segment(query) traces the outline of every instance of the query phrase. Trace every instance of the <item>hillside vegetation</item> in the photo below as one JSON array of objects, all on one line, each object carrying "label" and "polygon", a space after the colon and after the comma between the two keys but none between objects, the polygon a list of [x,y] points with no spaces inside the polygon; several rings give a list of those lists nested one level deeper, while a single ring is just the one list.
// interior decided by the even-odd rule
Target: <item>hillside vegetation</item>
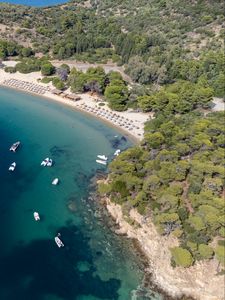
[{"label": "hillside vegetation", "polygon": [[[165,1],[152,0],[110,1],[106,0],[100,1],[94,1],[71,1],[65,5],[46,8],[35,8],[0,4],[0,22],[5,26],[1,33],[2,38],[11,39],[23,44],[28,44],[34,51],[49,54],[55,58],[63,59],[68,57],[92,62],[106,61],[110,59],[117,63],[125,65],[125,70],[135,82],[149,85],[154,84],[159,85],[171,83],[179,79],[186,80],[196,83],[203,76],[213,90],[215,96],[223,96],[223,88],[222,84],[225,78],[223,72],[224,64],[222,47],[224,30],[222,26],[224,20],[223,11],[223,1],[189,1],[179,0]],[[0,57],[11,55],[0,50]]]},{"label": "hillside vegetation", "polygon": [[[225,239],[224,198],[225,194],[224,183],[224,150],[225,146],[224,133],[224,112],[203,114],[204,109],[210,108],[213,97],[223,97],[225,81],[223,43],[224,1],[214,0],[195,0],[191,1],[179,0],[94,0],[86,1],[78,0],[54,7],[40,8],[0,4],[0,21],[2,25],[0,33],[0,59],[6,59],[13,56],[21,59],[15,68],[10,67],[5,71],[26,73],[40,70],[45,77],[42,82],[52,81],[54,86],[60,89],[70,87],[73,93],[91,91],[102,95],[112,109],[121,111],[131,108],[154,113],[154,118],[146,123],[144,139],[140,145],[123,152],[110,164],[108,183],[99,185],[99,192],[110,197],[112,201],[121,204],[126,214],[134,206],[141,214],[151,216],[160,234],[165,235],[174,235],[180,240],[180,247],[171,249],[173,266],[189,267],[198,260],[216,258],[224,268]],[[130,87],[116,71],[106,74],[102,68],[90,68],[85,74],[64,64],[56,70],[49,61],[53,58],[62,60],[67,58],[92,62],[104,62],[111,61],[124,66],[125,71],[134,81]],[[43,57],[38,59],[35,54]]]},{"label": "hillside vegetation", "polygon": [[[173,253],[174,257],[173,264],[189,266],[196,260],[209,259],[216,255],[218,261],[224,264],[225,211],[224,202],[224,182],[225,176],[224,165],[225,161],[224,154],[225,142],[224,138],[223,113],[215,113],[205,116],[194,113],[183,115],[169,116],[161,115],[146,124],[145,137],[141,145],[127,150],[120,155],[111,163],[108,183],[99,185],[100,193],[109,195],[113,201],[122,205],[125,212],[129,211],[132,207],[136,207],[140,213],[150,215],[153,219],[160,233],[164,235],[172,234],[180,239],[181,248],[176,248]],[[178,264],[179,251],[184,260]],[[184,248],[187,255],[182,255]],[[215,240],[219,241],[216,247]]]}]

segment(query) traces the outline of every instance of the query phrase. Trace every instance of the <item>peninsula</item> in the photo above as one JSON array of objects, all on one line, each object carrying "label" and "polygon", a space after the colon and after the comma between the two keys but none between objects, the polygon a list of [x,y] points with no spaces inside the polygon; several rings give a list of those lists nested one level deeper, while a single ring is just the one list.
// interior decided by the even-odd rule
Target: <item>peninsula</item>
[{"label": "peninsula", "polygon": [[118,226],[116,233],[137,239],[149,262],[148,270],[152,275],[154,283],[173,297],[191,297],[197,300],[224,300],[225,248],[225,214],[224,199],[225,195],[224,148],[224,75],[223,26],[224,18],[222,1],[193,1],[189,2],[182,0],[160,1],[156,0],[94,1],[72,0],[67,3],[51,7],[32,7],[0,3],[0,85],[47,97],[99,118],[121,130],[135,142],[134,146],[121,153],[109,164],[107,178],[98,183],[98,193]]}]

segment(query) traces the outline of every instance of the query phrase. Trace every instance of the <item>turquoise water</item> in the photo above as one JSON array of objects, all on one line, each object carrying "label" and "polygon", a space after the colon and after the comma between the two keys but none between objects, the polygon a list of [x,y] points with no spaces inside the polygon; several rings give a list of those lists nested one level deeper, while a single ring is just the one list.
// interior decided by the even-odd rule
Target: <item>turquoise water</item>
[{"label": "turquoise water", "polygon": [[[95,161],[97,154],[101,153],[111,157],[117,146],[124,150],[131,143],[121,136],[118,132],[95,119],[48,100],[0,87],[0,218],[1,222],[0,233],[1,238],[0,259],[0,300],[103,300],[160,299],[160,296],[142,296],[141,284],[143,277],[142,265],[131,249],[129,241],[113,234],[104,218],[100,214],[93,202],[88,197],[88,191],[91,177],[99,170],[105,170],[104,166],[97,165]],[[41,167],[40,162],[46,157],[50,157],[55,161],[52,168]],[[65,247],[60,249],[55,244],[54,237],[60,231]],[[16,153],[12,153],[8,149],[11,144],[19,139],[22,144]],[[15,172],[10,173],[7,168],[14,160],[17,164]],[[33,218],[33,211],[39,211],[41,222],[35,222]],[[56,177],[60,178],[60,185],[52,186],[51,181]],[[138,291],[139,295],[132,298],[134,291]]]},{"label": "turquoise water", "polygon": [[6,2],[8,3],[24,5],[35,6],[50,6],[65,3],[69,1],[63,0],[4,0],[6,1],[1,1],[0,3],[2,2]]}]

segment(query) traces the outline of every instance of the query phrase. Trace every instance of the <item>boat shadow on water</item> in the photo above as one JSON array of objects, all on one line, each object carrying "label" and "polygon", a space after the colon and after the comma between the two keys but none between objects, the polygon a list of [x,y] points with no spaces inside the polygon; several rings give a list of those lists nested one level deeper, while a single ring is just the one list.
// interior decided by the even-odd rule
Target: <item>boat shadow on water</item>
[{"label": "boat shadow on water", "polygon": [[[75,225],[59,228],[63,242],[66,246],[60,250],[55,244],[54,239],[42,239],[34,241],[27,245],[20,245],[14,248],[12,252],[6,257],[0,258],[0,265],[1,269],[0,276],[0,294],[7,289],[7,300],[14,300],[16,294],[16,299],[20,300],[25,299],[43,299],[47,295],[52,295],[67,300],[76,299],[77,296],[88,295],[101,299],[118,299],[118,291],[121,286],[120,280],[114,278],[107,281],[102,281],[96,273],[94,266],[93,255],[89,246],[89,239],[85,237]],[[81,262],[86,262],[90,267],[84,270],[80,270],[79,266]]]},{"label": "boat shadow on water", "polygon": [[64,157],[69,158],[72,156],[71,146],[67,145],[61,146],[55,146],[57,145],[54,146],[50,148],[50,152],[51,156],[55,157],[53,158],[58,158],[62,156],[66,156]]},{"label": "boat shadow on water", "polygon": [[114,137],[113,139],[109,139],[111,145],[113,149],[117,149],[118,147],[122,147],[122,148],[126,146],[127,147],[128,145],[127,144],[128,142],[126,137],[122,136],[123,137],[116,137],[116,138]]}]

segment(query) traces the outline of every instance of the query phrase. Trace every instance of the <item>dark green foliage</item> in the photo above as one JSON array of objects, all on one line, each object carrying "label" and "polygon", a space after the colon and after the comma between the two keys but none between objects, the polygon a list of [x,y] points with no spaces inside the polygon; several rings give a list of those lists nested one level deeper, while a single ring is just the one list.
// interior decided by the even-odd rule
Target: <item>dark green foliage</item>
[{"label": "dark green foliage", "polygon": [[126,105],[128,98],[128,90],[125,84],[121,81],[116,81],[114,80],[106,87],[104,95],[109,104],[109,107],[113,109],[113,110],[122,111],[126,109]]},{"label": "dark green foliage", "polygon": [[47,84],[53,80],[53,78],[51,77],[45,77],[43,78],[42,78],[41,82]]},{"label": "dark green foliage", "polygon": [[[224,237],[224,202],[222,198],[223,184],[225,176],[223,167],[221,167],[224,162],[223,150],[217,142],[217,138],[224,132],[223,120],[224,114],[220,113],[213,113],[205,116],[194,113],[167,117],[160,115],[146,125],[145,136],[141,146],[130,149],[122,153],[110,164],[109,187],[107,194],[112,195],[110,188],[115,182],[122,181],[124,190],[123,197],[116,198],[114,193],[111,200],[126,202],[135,207],[143,214],[147,211],[151,210],[155,224],[161,234],[173,234],[180,239],[184,247],[190,249],[191,255],[187,254],[188,260],[184,262],[177,259],[176,264],[187,266],[192,264],[193,260],[208,259],[215,254],[208,244],[217,236]],[[194,244],[196,245],[196,249],[192,250]],[[180,145],[185,145],[184,149]]]},{"label": "dark green foliage", "polygon": [[42,75],[47,76],[54,74],[55,70],[55,68],[50,62],[45,62],[47,63],[43,63],[41,66],[41,71]]},{"label": "dark green foliage", "polygon": [[[203,1],[192,2],[183,0],[172,0],[168,3],[164,1],[153,0],[150,2],[146,0],[137,1],[135,0],[127,1],[116,0],[114,1],[103,0],[90,2],[90,7],[80,5],[75,1],[69,1],[62,9],[59,5],[51,8],[37,8],[20,6],[15,9],[13,5],[0,4],[0,22],[10,28],[17,26],[16,37],[18,41],[25,41],[33,43],[33,50],[37,52],[48,53],[59,59],[74,58],[80,61],[88,61],[93,63],[111,60],[125,65],[125,69],[132,79],[141,84],[152,84],[159,85],[171,83],[178,80],[184,80],[196,84],[203,81],[213,90],[213,94],[220,97],[224,96],[224,54],[222,50],[223,42],[222,36],[223,8],[223,1],[208,1],[206,5]],[[29,50],[21,51],[20,46],[10,43],[10,45],[0,45],[0,58],[4,58],[10,55],[22,55],[27,56],[31,54]],[[178,111],[190,111],[190,105],[184,101]],[[211,91],[203,91],[204,97],[211,94]],[[11,32],[5,35],[11,41]]]},{"label": "dark green foliage", "polygon": [[17,26],[16,36],[18,41],[33,43],[32,49],[23,47],[12,41],[10,35],[6,36],[11,42],[0,40],[0,59],[5,59],[10,56],[18,56],[21,60],[12,71],[17,70],[24,73],[41,70],[43,75],[48,76],[54,73],[55,69],[46,58],[38,59],[31,57],[35,52],[48,53],[52,58],[63,59],[68,58],[95,63],[111,60],[121,65],[136,84],[131,90],[118,72],[111,72],[107,75],[101,67],[91,68],[84,73],[75,69],[69,70],[67,65],[62,64],[56,71],[59,78],[52,79],[55,86],[62,90],[66,84],[74,92],[89,92],[102,94],[112,109],[122,111],[130,107],[148,112],[154,112],[154,119],[146,123],[144,139],[140,146],[132,148],[120,154],[109,166],[109,182],[100,188],[100,192],[109,196],[113,201],[130,207],[134,207],[142,214],[150,212],[159,232],[165,235],[173,234],[180,240],[181,246],[171,250],[173,258],[171,264],[187,267],[193,264],[195,260],[211,258],[214,254],[222,264],[224,260],[224,245],[219,243],[215,250],[210,248],[209,243],[219,236],[221,242],[225,235],[224,204],[222,197],[224,193],[224,150],[225,146],[224,135],[224,113],[212,113],[205,116],[198,112],[210,107],[213,96],[224,97],[224,59],[222,34],[223,6],[222,1],[199,1],[117,0],[113,1],[103,0],[90,2],[90,7],[79,6],[77,1],[71,1],[64,5],[51,8],[33,8],[20,6],[15,10],[13,5],[0,4],[0,22],[12,28]]},{"label": "dark green foliage", "polygon": [[84,92],[89,91],[101,94],[102,93],[104,92],[106,83],[106,76],[105,72],[103,68],[99,67],[93,68],[95,67],[91,67],[86,71],[88,72],[84,73],[73,68],[71,70],[69,78],[69,83],[73,92]]},{"label": "dark green foliage", "polygon": [[30,48],[22,48],[20,52],[20,55],[23,57],[29,57],[33,55],[34,54],[33,50],[29,47]]},{"label": "dark green foliage", "polygon": [[16,72],[16,68],[14,67],[12,67],[8,66],[10,67],[6,67],[5,66],[4,71],[10,73],[15,73]]},{"label": "dark green foliage", "polygon": [[62,90],[66,87],[65,86],[64,82],[60,79],[56,77],[54,79],[53,77],[52,83],[56,89]]},{"label": "dark green foliage", "polygon": [[9,56],[14,56],[19,55],[20,51],[22,51],[23,47],[18,45],[17,43],[9,41],[4,40],[0,40],[0,59],[5,59]]},{"label": "dark green foliage", "polygon": [[149,96],[150,95],[141,96],[137,99],[139,107],[144,111],[153,111],[157,113],[162,112],[162,111],[167,114],[181,113],[183,114],[193,110],[194,109],[200,107],[204,108],[208,108],[211,104],[213,97],[213,90],[207,86],[207,87],[202,86],[199,84],[195,84],[188,81],[178,81],[177,83],[169,85],[158,92],[156,92]]}]

